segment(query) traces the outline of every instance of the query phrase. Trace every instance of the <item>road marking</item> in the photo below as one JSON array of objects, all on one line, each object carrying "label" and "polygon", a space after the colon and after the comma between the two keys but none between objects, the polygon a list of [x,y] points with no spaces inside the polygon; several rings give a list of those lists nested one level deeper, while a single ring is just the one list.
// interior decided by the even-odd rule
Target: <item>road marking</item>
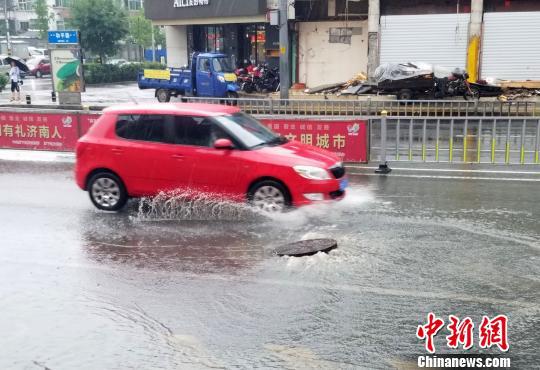
[{"label": "road marking", "polygon": [[[464,176],[460,176],[438,175],[415,175],[395,174],[387,175],[387,177],[392,177],[415,178],[421,178],[444,179],[448,179],[471,180],[483,180],[506,181],[534,182],[540,182],[540,179],[509,178],[484,177]],[[372,173],[349,173],[349,175],[354,176],[381,176],[380,174]]]},{"label": "road marking", "polygon": [[[502,174],[521,174],[540,175],[540,171],[515,171],[493,170],[471,169],[459,169],[425,168],[408,168],[392,167],[392,170],[406,171],[433,172],[451,172],[474,173],[479,173]],[[346,165],[347,168],[374,170],[378,168],[378,167],[363,166],[351,165]]]}]

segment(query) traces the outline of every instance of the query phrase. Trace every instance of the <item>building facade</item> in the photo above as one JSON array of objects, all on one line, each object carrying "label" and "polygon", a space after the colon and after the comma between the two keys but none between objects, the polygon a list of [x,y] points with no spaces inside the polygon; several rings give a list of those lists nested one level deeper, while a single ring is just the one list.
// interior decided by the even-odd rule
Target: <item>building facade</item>
[{"label": "building facade", "polygon": [[243,64],[245,60],[254,63],[267,63],[276,66],[279,59],[279,43],[278,27],[270,26],[266,18],[268,6],[272,6],[272,1],[260,0],[172,0],[167,2],[157,1],[146,1],[145,6],[145,14],[156,25],[165,26],[168,60],[169,66],[180,66],[188,64],[188,57],[193,51],[206,52],[212,51],[225,53],[230,56],[233,65]]}]

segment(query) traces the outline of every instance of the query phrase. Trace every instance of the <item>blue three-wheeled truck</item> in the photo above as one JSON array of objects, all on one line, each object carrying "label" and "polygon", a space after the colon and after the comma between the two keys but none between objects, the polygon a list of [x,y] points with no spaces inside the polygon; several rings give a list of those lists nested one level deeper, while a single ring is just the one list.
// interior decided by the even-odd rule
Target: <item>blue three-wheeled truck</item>
[{"label": "blue three-wheeled truck", "polygon": [[146,70],[139,72],[138,79],[138,85],[140,89],[155,89],[155,96],[159,102],[169,102],[171,97],[184,96],[228,98],[238,98],[238,90],[240,89],[236,82],[237,78],[228,60],[226,55],[218,53],[193,53],[191,60],[191,66],[188,68],[172,68],[164,70]]}]

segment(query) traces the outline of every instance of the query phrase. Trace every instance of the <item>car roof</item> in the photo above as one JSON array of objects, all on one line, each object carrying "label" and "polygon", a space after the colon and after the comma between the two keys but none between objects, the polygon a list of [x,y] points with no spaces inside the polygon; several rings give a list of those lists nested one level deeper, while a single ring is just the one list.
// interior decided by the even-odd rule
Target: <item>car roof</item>
[{"label": "car roof", "polygon": [[235,107],[216,104],[190,103],[149,103],[139,104],[131,103],[129,104],[114,105],[103,110],[104,113],[121,114],[159,114],[182,115],[212,116],[227,115],[236,113],[240,111],[240,109]]},{"label": "car roof", "polygon": [[209,52],[211,53],[200,53],[196,56],[201,57],[210,57],[208,58],[217,57],[226,57],[226,55],[222,53],[215,53]]}]

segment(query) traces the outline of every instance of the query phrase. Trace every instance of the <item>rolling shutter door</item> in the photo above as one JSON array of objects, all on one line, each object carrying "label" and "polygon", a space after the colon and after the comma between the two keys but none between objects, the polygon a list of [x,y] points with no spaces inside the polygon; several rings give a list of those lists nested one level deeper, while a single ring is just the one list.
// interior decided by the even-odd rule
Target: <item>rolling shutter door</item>
[{"label": "rolling shutter door", "polygon": [[394,62],[424,62],[452,68],[457,67],[464,68],[466,59],[468,24],[470,18],[468,14],[433,14],[413,15],[381,16],[381,63]]},{"label": "rolling shutter door", "polygon": [[490,77],[513,80],[540,80],[540,12],[505,12],[501,13],[484,13],[484,24],[481,71],[482,78]]}]

